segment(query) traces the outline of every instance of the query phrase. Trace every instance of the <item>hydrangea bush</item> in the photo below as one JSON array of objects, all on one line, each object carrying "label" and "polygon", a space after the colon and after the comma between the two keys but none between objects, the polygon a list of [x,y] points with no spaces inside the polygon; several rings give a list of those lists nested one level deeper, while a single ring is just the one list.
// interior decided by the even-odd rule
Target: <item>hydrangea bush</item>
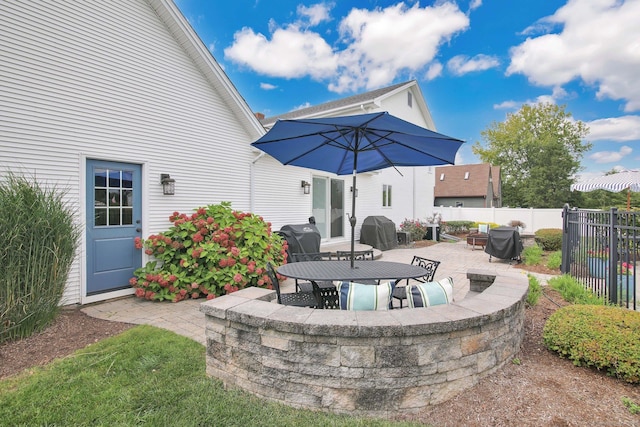
[{"label": "hydrangea bush", "polygon": [[273,288],[265,270],[268,261],[277,266],[286,263],[287,242],[271,231],[271,224],[256,215],[232,210],[229,202],[199,208],[191,215],[175,212],[169,218],[174,224],[169,230],[143,239],[135,239],[136,248],[143,249],[155,259],[135,271],[130,283],[136,290],[136,296],[151,300],[166,300],[177,302],[187,298],[212,298],[252,286]]},{"label": "hydrangea bush", "polygon": [[405,219],[399,226],[400,230],[404,232],[408,232],[410,235],[410,239],[413,241],[423,240],[427,232],[428,226],[426,222],[420,220],[414,219]]}]

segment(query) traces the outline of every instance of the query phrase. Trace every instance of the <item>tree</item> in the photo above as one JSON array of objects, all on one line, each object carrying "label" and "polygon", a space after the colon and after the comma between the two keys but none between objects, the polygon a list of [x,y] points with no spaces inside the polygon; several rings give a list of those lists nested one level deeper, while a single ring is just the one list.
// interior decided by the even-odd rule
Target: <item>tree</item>
[{"label": "tree", "polygon": [[476,142],[472,148],[473,152],[480,157],[482,161],[501,167],[503,205],[508,206],[547,208],[560,208],[571,198],[570,188],[574,176],[580,169],[580,162],[585,152],[591,148],[592,144],[581,142],[589,130],[583,122],[571,120],[571,113],[565,112],[565,107],[546,103],[534,105],[525,105],[516,113],[509,114],[503,123],[494,122],[481,134],[486,146]]}]

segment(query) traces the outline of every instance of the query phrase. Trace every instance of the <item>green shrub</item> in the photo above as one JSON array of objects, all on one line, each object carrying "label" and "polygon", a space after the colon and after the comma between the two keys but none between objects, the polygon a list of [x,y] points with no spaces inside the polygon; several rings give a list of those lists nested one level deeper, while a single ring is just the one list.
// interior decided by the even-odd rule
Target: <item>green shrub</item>
[{"label": "green shrub", "polygon": [[546,229],[540,229],[535,232],[535,242],[545,251],[554,251],[561,250],[562,246],[562,229],[557,229],[550,228]]},{"label": "green shrub", "polygon": [[443,232],[451,234],[459,234],[468,233],[470,228],[475,224],[471,221],[448,221],[444,223]]},{"label": "green shrub", "polygon": [[567,274],[554,277],[549,280],[548,283],[551,288],[558,291],[566,301],[577,304],[606,305],[607,301],[605,298],[597,296],[583,286],[578,280]]},{"label": "green shrub", "polygon": [[536,277],[532,275],[528,275],[529,285],[529,290],[527,295],[526,302],[528,306],[532,307],[536,305],[542,293],[542,287]]},{"label": "green shrub", "polygon": [[556,251],[549,254],[547,261],[547,267],[550,269],[558,269],[561,267],[562,257],[562,252],[560,251]]},{"label": "green shrub", "polygon": [[640,313],[622,308],[609,306],[579,305],[571,305],[559,309],[548,319],[543,330],[543,342],[551,350],[559,353],[561,357],[566,357],[573,361],[576,366],[589,366],[606,371],[608,375],[614,376],[630,383],[640,383],[640,324]]},{"label": "green shrub", "polygon": [[529,246],[525,248],[522,252],[521,257],[525,265],[531,266],[532,265],[537,265],[541,263],[543,252],[542,248],[536,245],[532,245],[534,246]]},{"label": "green shrub", "polygon": [[57,315],[70,269],[79,240],[80,233],[78,225],[74,221],[74,213],[65,200],[65,193],[55,188],[41,187],[35,180],[31,182],[26,179],[9,173],[0,186],[0,342],[29,336],[45,328]]},{"label": "green shrub", "polygon": [[147,240],[136,239],[136,248],[145,248],[147,255],[153,255],[156,260],[135,271],[130,283],[136,290],[136,296],[151,300],[170,300],[175,302],[188,298],[197,298],[205,296],[209,299],[252,286],[271,288],[271,283],[266,273],[266,262],[279,266],[285,262],[287,244],[279,235],[271,232],[270,225],[257,215],[232,210],[228,201],[221,204],[198,208],[194,214],[188,215],[175,212],[169,218],[174,224],[169,230],[156,235],[151,235]]},{"label": "green shrub", "polygon": [[428,224],[424,221],[412,219],[405,219],[399,226],[401,231],[409,233],[411,241],[423,240],[427,232]]}]

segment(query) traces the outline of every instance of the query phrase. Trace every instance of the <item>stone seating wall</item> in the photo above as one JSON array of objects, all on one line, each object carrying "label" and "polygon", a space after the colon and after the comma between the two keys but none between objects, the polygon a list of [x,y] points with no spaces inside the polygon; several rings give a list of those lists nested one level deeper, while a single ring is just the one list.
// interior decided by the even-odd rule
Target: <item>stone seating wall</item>
[{"label": "stone seating wall", "polygon": [[415,412],[427,406],[444,402],[476,384],[482,378],[494,372],[518,352],[523,336],[524,313],[528,282],[526,275],[520,273],[496,276],[484,271],[468,271],[471,292],[462,301],[434,307],[383,311],[359,311],[325,310],[284,306],[274,303],[275,292],[257,288],[249,288],[203,303],[200,310],[206,314],[207,375],[221,379],[226,387],[240,388],[262,398],[300,408],[379,417]]}]

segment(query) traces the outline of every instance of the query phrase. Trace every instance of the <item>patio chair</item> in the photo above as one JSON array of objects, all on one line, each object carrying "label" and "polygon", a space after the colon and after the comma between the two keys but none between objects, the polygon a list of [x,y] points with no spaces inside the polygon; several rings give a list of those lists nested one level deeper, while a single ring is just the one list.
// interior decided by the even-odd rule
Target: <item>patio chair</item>
[{"label": "patio chair", "polygon": [[314,287],[312,281],[313,292],[281,293],[280,284],[275,271],[270,263],[267,263],[266,267],[267,273],[276,292],[277,297],[277,301],[279,304],[292,306],[318,308],[321,304],[319,290],[316,284]]},{"label": "patio chair", "polygon": [[398,281],[396,282],[396,286],[393,292],[393,298],[399,300],[400,304],[400,308],[403,308],[403,300],[407,299],[406,287],[409,283],[409,280],[414,280],[423,283],[429,282],[433,281],[434,276],[437,269],[441,261],[432,260],[418,256],[414,256],[411,263],[413,265],[417,265],[424,268],[428,271],[427,275],[420,278],[412,279],[406,279],[406,282],[404,286],[398,286]]},{"label": "patio chair", "polygon": [[[314,261],[332,261],[332,252],[309,252],[307,253],[292,253],[293,262]],[[301,282],[297,279],[295,279],[296,291],[312,292],[313,288],[312,283],[305,281]],[[316,283],[320,289],[327,288],[335,287],[332,281],[317,281]]]},{"label": "patio chair", "polygon": [[[363,250],[361,251],[354,251],[353,256],[354,261],[368,260],[374,261],[374,255],[373,250]],[[336,251],[337,256],[338,260],[342,260],[351,261],[351,251]],[[359,283],[375,285],[379,284],[379,280],[364,280]]]}]

